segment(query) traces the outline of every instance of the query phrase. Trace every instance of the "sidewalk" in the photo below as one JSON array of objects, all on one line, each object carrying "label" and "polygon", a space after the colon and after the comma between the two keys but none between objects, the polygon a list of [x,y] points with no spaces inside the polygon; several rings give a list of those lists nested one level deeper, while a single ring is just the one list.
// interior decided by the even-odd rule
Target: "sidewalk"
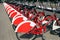
[{"label": "sidewalk", "polygon": [[0,5],[0,40],[17,40],[15,33],[12,27],[11,23],[7,14],[5,11],[4,7],[1,3]]}]

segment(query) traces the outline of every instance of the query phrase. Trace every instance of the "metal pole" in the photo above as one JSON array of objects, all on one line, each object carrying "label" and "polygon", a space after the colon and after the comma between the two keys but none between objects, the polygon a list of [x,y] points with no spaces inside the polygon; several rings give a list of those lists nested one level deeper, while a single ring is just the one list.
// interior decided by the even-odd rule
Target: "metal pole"
[{"label": "metal pole", "polygon": [[45,40],[44,31],[44,29],[42,29],[42,40]]}]

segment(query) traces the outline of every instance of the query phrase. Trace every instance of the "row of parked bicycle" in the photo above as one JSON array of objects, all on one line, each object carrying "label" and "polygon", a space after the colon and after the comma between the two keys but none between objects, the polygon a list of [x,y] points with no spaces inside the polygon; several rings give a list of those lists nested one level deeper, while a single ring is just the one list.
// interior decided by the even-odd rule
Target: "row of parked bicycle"
[{"label": "row of parked bicycle", "polygon": [[[45,15],[44,11],[42,12],[36,10],[35,6],[29,6],[20,4],[16,4],[4,3],[4,8],[5,6],[6,12],[7,12],[9,17],[11,20],[13,27],[14,31],[15,30],[18,40],[22,39],[20,38],[21,34],[29,34],[38,35],[42,35],[43,40],[45,40],[43,36],[43,34],[47,32],[48,31],[52,32],[50,33],[52,34],[59,35],[60,37],[59,33],[60,35],[60,19],[56,17],[56,14],[49,15]],[[31,40],[33,39],[35,38],[31,38]],[[19,36],[19,34],[20,34],[20,35]]]}]

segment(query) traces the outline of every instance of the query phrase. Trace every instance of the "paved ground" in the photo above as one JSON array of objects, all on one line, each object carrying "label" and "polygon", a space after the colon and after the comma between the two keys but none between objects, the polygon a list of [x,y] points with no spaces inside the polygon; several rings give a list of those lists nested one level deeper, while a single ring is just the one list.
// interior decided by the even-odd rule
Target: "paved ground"
[{"label": "paved ground", "polygon": [[[2,4],[0,4],[0,40],[17,40],[15,33],[13,29],[9,18],[6,12],[5,11],[5,10]],[[47,40],[60,40],[60,38],[56,35],[52,35],[48,32],[44,34],[46,39]],[[53,14],[52,12],[45,11],[45,13],[46,15]],[[38,37],[34,40],[42,40],[41,37]],[[56,16],[60,18],[60,14],[56,14],[58,15]],[[26,40],[24,39],[26,38],[22,39],[22,40]],[[39,11],[41,11],[40,9]],[[28,40],[28,39],[27,38],[27,40]]]},{"label": "paved ground", "polygon": [[2,4],[0,4],[0,40],[17,40],[17,38],[16,37],[13,29],[10,21],[6,12],[5,11],[5,10]]}]

